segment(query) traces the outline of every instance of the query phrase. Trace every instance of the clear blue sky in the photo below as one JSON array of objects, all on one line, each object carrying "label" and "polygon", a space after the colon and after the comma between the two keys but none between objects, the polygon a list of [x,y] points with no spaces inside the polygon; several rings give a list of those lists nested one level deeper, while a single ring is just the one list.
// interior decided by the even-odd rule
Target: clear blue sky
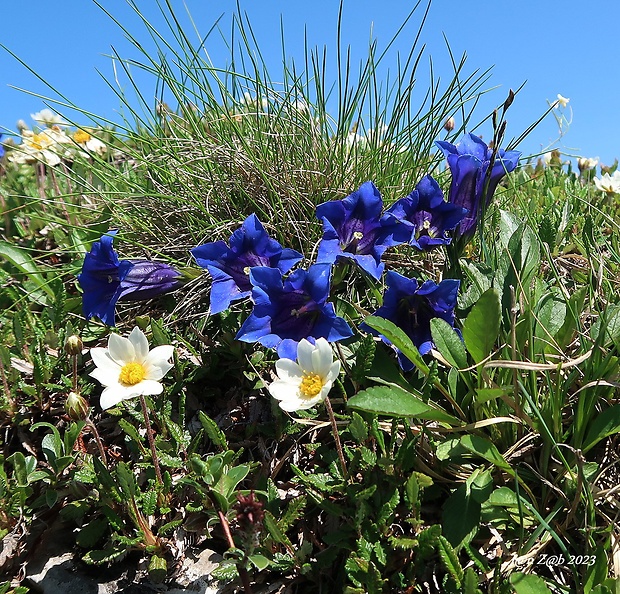
[{"label": "clear blue sky", "polygon": [[[600,0],[590,4],[575,0],[552,2],[544,0],[492,3],[451,0],[434,0],[422,38],[437,74],[446,82],[452,75],[443,33],[457,57],[467,52],[466,72],[494,67],[487,87],[498,87],[481,102],[477,112],[480,119],[504,99],[509,90],[527,82],[508,113],[508,137],[516,137],[544,112],[559,92],[570,100],[574,120],[559,144],[564,151],[575,156],[599,157],[603,163],[611,164],[616,156],[620,157],[620,78],[617,73],[620,48],[612,28],[619,14],[617,0]],[[14,2],[4,1],[0,8],[1,42],[39,75],[83,109],[119,122],[119,101],[100,75],[113,82],[111,46],[123,57],[139,57],[118,28],[91,0],[64,0],[51,6],[49,0],[25,0]],[[305,26],[309,45],[326,46],[335,71],[338,0],[288,1],[266,0],[241,0],[241,8],[247,12],[273,78],[278,79],[280,49],[280,14],[283,17],[287,53],[302,63]],[[355,56],[365,55],[371,32],[382,49],[404,20],[414,3],[401,0],[344,0],[343,43],[351,45]],[[12,130],[20,117],[30,123],[30,114],[44,107],[42,100],[12,89],[10,85],[48,96],[56,96],[31,72],[0,47],[0,126]],[[224,16],[219,25],[228,32],[235,5],[234,0],[169,0],[187,28],[184,3],[203,35],[223,12]],[[101,4],[119,20],[140,41],[149,47],[149,34],[124,0],[100,0]],[[526,155],[538,152],[558,137],[557,124],[551,116],[518,147]],[[138,7],[158,29],[165,29],[155,0],[137,0]],[[415,15],[393,49],[407,53],[420,18]],[[216,66],[226,66],[226,51],[214,39],[213,45],[206,45]],[[146,96],[154,96],[154,82],[138,76],[137,80]],[[384,64],[396,66],[395,52],[391,52]],[[481,130],[486,138],[491,130]],[[424,74],[418,84],[424,84]]]}]

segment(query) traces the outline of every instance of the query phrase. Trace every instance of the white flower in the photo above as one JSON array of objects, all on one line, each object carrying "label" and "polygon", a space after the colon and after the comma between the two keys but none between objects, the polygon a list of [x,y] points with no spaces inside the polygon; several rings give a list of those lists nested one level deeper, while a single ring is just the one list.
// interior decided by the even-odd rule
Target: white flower
[{"label": "white flower", "polygon": [[18,164],[29,163],[34,163],[39,161],[51,166],[57,165],[61,162],[61,158],[66,151],[61,145],[71,142],[65,132],[56,126],[47,128],[38,133],[28,130],[22,131],[22,140],[21,144],[16,146],[9,156],[10,161]]},{"label": "white flower", "polygon": [[610,177],[610,173],[605,173],[600,179],[594,176],[594,182],[596,186],[599,190],[604,192],[608,194],[620,194],[620,171],[616,170]]},{"label": "white flower", "polygon": [[82,129],[78,129],[72,136],[73,140],[83,149],[87,152],[92,154],[93,153],[102,156],[106,153],[107,147],[105,143],[91,135],[91,133]]},{"label": "white flower", "polygon": [[45,108],[39,112],[31,114],[31,118],[38,123],[46,126],[50,128],[55,125],[58,126],[64,126],[68,125],[62,118],[60,115],[47,108]]},{"label": "white flower", "polygon": [[591,169],[595,168],[598,165],[599,161],[598,157],[594,158],[589,158],[581,157],[577,159],[578,163],[578,167],[580,171]]},{"label": "white flower", "polygon": [[567,104],[569,103],[570,99],[565,97],[558,93],[557,98],[556,107],[560,104],[562,108],[566,108]]},{"label": "white flower", "polygon": [[163,391],[163,386],[159,382],[174,365],[167,361],[172,357],[174,348],[170,345],[159,346],[150,351],[146,335],[136,326],[130,334],[128,339],[115,334],[109,335],[108,348],[95,347],[90,350],[91,357],[97,368],[89,374],[105,386],[100,402],[102,409],[107,409],[125,400],[142,395],[157,395]]},{"label": "white flower", "polygon": [[279,379],[270,384],[268,388],[271,395],[279,401],[279,406],[284,410],[289,412],[311,408],[325,399],[340,371],[340,361],[333,361],[332,349],[326,339],[320,337],[313,346],[308,340],[303,339],[298,343],[297,356],[298,363],[286,358],[279,359],[276,363],[276,372]]}]

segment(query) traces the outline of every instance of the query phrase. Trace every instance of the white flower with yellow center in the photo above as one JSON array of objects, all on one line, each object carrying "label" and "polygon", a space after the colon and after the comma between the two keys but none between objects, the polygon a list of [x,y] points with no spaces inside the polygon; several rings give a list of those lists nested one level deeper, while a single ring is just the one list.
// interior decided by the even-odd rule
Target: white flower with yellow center
[{"label": "white flower with yellow center", "polygon": [[99,381],[105,388],[101,396],[100,404],[103,410],[107,409],[125,400],[142,395],[157,395],[163,391],[163,386],[159,382],[173,366],[169,361],[173,354],[174,347],[170,345],[159,346],[150,351],[146,335],[136,326],[127,338],[114,334],[109,335],[108,348],[96,347],[91,349],[90,354],[97,368],[89,374]]},{"label": "white flower with yellow center", "polygon": [[609,195],[614,194],[620,194],[620,171],[615,171],[610,177],[610,173],[606,173],[600,178],[594,176],[594,182],[596,186],[599,190],[604,192]]},{"label": "white flower with yellow center", "polygon": [[22,133],[22,140],[21,144],[16,146],[9,157],[9,161],[19,164],[41,162],[47,165],[54,166],[58,165],[61,161],[61,157],[67,150],[62,146],[70,141],[69,137],[58,127],[47,128],[37,133],[30,130],[24,130]]},{"label": "white flower with yellow center", "polygon": [[304,338],[298,343],[297,352],[297,362],[285,358],[279,359],[276,363],[276,372],[279,378],[270,384],[268,388],[271,395],[279,401],[279,406],[284,410],[289,412],[311,408],[325,399],[340,371],[340,361],[333,361],[333,354],[329,343],[323,338],[317,338],[315,346]]},{"label": "white flower with yellow center", "polygon": [[78,129],[72,136],[72,138],[76,144],[87,152],[96,154],[100,156],[103,156],[107,150],[107,145],[97,138],[94,137],[90,132],[83,129]]}]

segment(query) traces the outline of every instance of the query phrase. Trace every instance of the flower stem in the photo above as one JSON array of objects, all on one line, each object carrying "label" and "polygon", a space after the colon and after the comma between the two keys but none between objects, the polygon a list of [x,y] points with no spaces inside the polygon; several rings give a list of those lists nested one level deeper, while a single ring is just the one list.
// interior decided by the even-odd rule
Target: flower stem
[{"label": "flower stem", "polygon": [[332,428],[333,435],[335,440],[336,447],[339,458],[344,479],[348,481],[349,477],[344,456],[344,454],[340,440],[336,421],[329,397],[326,397],[324,402],[326,407]]},{"label": "flower stem", "polygon": [[[236,548],[231,532],[229,523],[224,513],[220,510],[217,511],[229,548],[234,549]],[[252,594],[252,591],[249,576],[246,568],[239,563],[237,563],[237,569],[246,594]]]},{"label": "flower stem", "polygon": [[140,395],[140,401],[144,418],[147,434],[148,441],[150,446],[152,459],[155,470],[156,478],[159,485],[163,487],[163,481],[156,451],[152,428],[148,414],[148,411],[144,395]]},{"label": "flower stem", "polygon": [[107,466],[107,459],[104,447],[101,438],[95,425],[91,419],[87,417],[86,423],[95,439],[100,455],[102,461],[105,466]]}]

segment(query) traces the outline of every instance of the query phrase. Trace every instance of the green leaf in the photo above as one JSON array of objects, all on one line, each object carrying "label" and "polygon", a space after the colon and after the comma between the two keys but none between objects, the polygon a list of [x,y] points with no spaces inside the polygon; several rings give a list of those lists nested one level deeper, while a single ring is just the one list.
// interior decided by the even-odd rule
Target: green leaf
[{"label": "green leaf", "polygon": [[609,436],[620,432],[620,405],[613,405],[602,412],[596,417],[590,426],[582,447],[583,454],[588,451],[601,440]]},{"label": "green leaf", "polygon": [[466,348],[476,363],[479,363],[491,353],[499,333],[501,318],[501,310],[500,297],[497,290],[491,288],[484,292],[472,308],[463,324],[462,333]]},{"label": "green leaf", "polygon": [[606,553],[602,545],[596,548],[594,555],[589,555],[595,557],[595,563],[587,567],[584,585],[584,594],[589,594],[593,591],[595,587],[603,584],[607,578],[608,568],[607,566],[608,560]]},{"label": "green leaf", "polygon": [[462,424],[459,420],[440,409],[430,406],[410,392],[396,386],[374,386],[360,392],[349,399],[346,405],[350,408],[395,417],[408,417],[439,421],[456,425]]},{"label": "green leaf", "polygon": [[397,348],[426,376],[429,374],[430,370],[428,366],[424,361],[417,348],[403,330],[390,321],[380,317],[373,316],[369,316],[363,322],[384,336],[391,344]]},{"label": "green leaf", "polygon": [[248,560],[260,571],[266,569],[270,564],[270,560],[266,557],[259,554],[249,555]]},{"label": "green leaf", "polygon": [[514,472],[511,466],[506,461],[493,443],[485,438],[475,435],[466,435],[460,438],[460,444],[469,451],[492,463],[503,470],[514,476]]},{"label": "green leaf", "polygon": [[199,410],[199,418],[201,423],[212,442],[223,451],[228,449],[228,444],[225,435],[213,420],[203,412]]},{"label": "green leaf", "polygon": [[464,484],[460,485],[445,503],[442,517],[443,521],[443,532],[448,540],[457,550],[466,543],[470,542],[477,532],[480,526],[481,512],[481,504],[489,498],[493,485],[493,480],[490,472],[476,469]]},{"label": "green leaf", "polygon": [[284,531],[278,524],[273,515],[269,511],[265,511],[263,523],[267,531],[273,540],[278,543],[285,545],[286,547],[290,547],[291,550],[295,550],[291,542]]},{"label": "green leaf", "polygon": [[437,547],[439,555],[445,568],[454,580],[460,589],[464,576],[463,569],[458,559],[458,557],[454,549],[446,538],[440,535],[438,539]]},{"label": "green leaf", "polygon": [[357,412],[353,412],[351,420],[347,428],[351,434],[354,439],[360,444],[366,441],[369,433],[368,424]]},{"label": "green leaf", "polygon": [[10,456],[6,459],[13,465],[14,471],[14,476],[18,487],[24,487],[28,486],[28,471],[26,465],[26,458],[22,452],[15,452]]},{"label": "green leaf", "polygon": [[567,308],[566,303],[559,292],[549,292],[542,297],[537,305],[536,313],[535,317],[537,321],[535,331],[536,336],[546,341],[549,341],[554,338],[562,327],[565,321]]},{"label": "green leaf", "polygon": [[521,573],[513,573],[509,579],[510,583],[514,589],[516,594],[552,594],[542,578],[534,575],[528,575]]},{"label": "green leaf", "polygon": [[600,344],[605,347],[609,346],[613,343],[617,348],[620,347],[620,305],[610,305],[602,312],[597,321],[593,326],[591,330],[591,336],[596,341],[600,339]]},{"label": "green leaf", "polygon": [[430,323],[431,333],[435,347],[453,368],[462,369],[468,367],[467,356],[463,343],[454,329],[450,324],[441,318],[431,318]]},{"label": "green leaf", "polygon": [[105,563],[110,563],[127,553],[128,547],[124,545],[116,547],[112,547],[104,550],[96,550],[88,552],[82,559],[88,564],[95,565],[101,565]]},{"label": "green leaf", "polygon": [[55,294],[39,267],[31,255],[24,250],[14,245],[4,241],[0,241],[0,255],[3,256],[21,272],[29,277],[30,280],[42,291],[43,291],[52,302],[55,300]]},{"label": "green leaf", "polygon": [[76,542],[78,546],[89,549],[96,545],[97,543],[103,536],[107,530],[109,525],[106,518],[99,517],[91,521],[79,529],[76,538]]},{"label": "green leaf", "polygon": [[120,488],[124,495],[132,499],[135,499],[137,488],[135,477],[128,465],[123,462],[119,462],[116,469],[116,472]]}]

